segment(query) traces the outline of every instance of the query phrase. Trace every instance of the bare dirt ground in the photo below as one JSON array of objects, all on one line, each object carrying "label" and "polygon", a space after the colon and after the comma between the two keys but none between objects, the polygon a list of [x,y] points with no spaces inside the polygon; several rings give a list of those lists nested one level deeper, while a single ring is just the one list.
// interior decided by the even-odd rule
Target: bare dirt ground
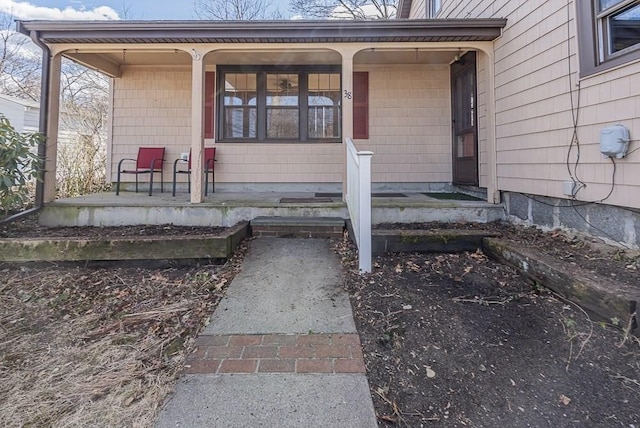
[{"label": "bare dirt ground", "polygon": [[[364,350],[368,377],[380,426],[539,427],[640,427],[640,340],[606,323],[593,320],[577,306],[525,281],[516,271],[488,259],[482,252],[453,254],[390,254],[375,258],[373,273],[362,276],[357,274],[353,246],[343,244],[339,251],[348,270],[347,284]],[[639,286],[637,254],[590,243],[558,232],[549,233],[503,225],[466,225],[471,228],[488,228],[502,233],[504,238],[520,244],[527,244],[567,261],[567,269],[594,269]],[[416,228],[452,227],[440,225],[412,225]]]},{"label": "bare dirt ground", "polygon": [[[391,254],[376,258],[374,273],[362,276],[355,273],[355,251],[352,245],[342,242],[336,248],[344,263],[354,311],[365,354],[368,377],[381,426],[468,426],[640,427],[640,340],[603,322],[592,320],[578,307],[526,282],[513,270],[486,258],[482,253],[438,254]],[[241,267],[244,246],[226,266],[207,265],[164,268],[144,268],[119,265],[92,268],[80,265],[0,265],[0,420],[4,426],[151,426],[161,403],[177,378],[197,332],[202,328],[224,292],[227,283]],[[453,227],[486,228],[501,232],[504,238],[546,251],[567,262],[568,269],[595,270],[637,286],[640,259],[636,253],[597,245],[578,238],[506,225],[428,225],[411,225],[415,228]],[[167,226],[104,229],[74,228],[67,230],[39,229],[27,221],[0,228],[0,237],[169,235],[212,232],[208,229]]]}]

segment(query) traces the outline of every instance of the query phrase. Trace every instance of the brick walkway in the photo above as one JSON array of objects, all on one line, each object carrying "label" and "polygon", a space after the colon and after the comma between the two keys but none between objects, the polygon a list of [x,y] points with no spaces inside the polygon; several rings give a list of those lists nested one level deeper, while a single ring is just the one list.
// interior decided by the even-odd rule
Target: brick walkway
[{"label": "brick walkway", "polygon": [[270,334],[268,335],[207,335],[198,337],[196,341],[197,350],[189,358],[186,365],[185,373],[190,374],[290,373],[365,373],[365,368],[358,334]]}]

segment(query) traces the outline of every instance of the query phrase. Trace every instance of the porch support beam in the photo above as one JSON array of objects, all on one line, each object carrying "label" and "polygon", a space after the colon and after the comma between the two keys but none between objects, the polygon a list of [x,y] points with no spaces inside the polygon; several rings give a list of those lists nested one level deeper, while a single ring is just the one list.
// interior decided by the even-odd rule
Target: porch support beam
[{"label": "porch support beam", "polygon": [[488,169],[487,198],[488,202],[496,204],[500,203],[500,192],[498,186],[497,159],[496,122],[496,99],[495,92],[496,88],[495,81],[495,56],[493,50],[493,46],[483,51],[487,57],[486,66],[487,90],[487,110],[486,114],[487,120],[486,134],[487,141]]},{"label": "porch support beam", "polygon": [[205,71],[203,57],[204,55],[193,48],[192,53],[192,102],[191,109],[192,113],[191,130],[191,172],[190,176],[191,182],[191,203],[197,204],[204,202],[204,93]]},{"label": "porch support beam", "polygon": [[56,188],[57,150],[59,134],[60,101],[61,89],[61,71],[62,55],[52,55],[49,73],[49,102],[48,111],[49,117],[46,132],[46,146],[44,180],[44,192],[43,203],[53,202],[56,198]]},{"label": "porch support beam", "polygon": [[347,155],[347,139],[353,139],[353,58],[357,50],[353,49],[341,51],[342,59],[342,139],[344,148],[342,171],[343,171],[342,190],[343,200],[346,201],[347,187],[347,167],[346,163]]},{"label": "porch support beam", "polygon": [[121,77],[121,70],[119,65],[99,54],[73,53],[67,53],[66,56],[78,63],[92,69],[100,71],[110,77],[115,78]]}]

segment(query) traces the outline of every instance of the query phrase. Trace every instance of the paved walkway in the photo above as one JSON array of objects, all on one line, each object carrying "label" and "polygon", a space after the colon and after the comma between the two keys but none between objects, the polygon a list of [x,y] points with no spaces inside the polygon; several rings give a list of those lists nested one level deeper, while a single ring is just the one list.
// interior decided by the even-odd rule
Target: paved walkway
[{"label": "paved walkway", "polygon": [[362,353],[347,294],[342,287],[342,276],[339,261],[326,240],[303,239],[260,238],[252,242],[241,272],[236,276],[212,317],[210,324],[197,340],[197,351],[189,357],[185,374],[179,382],[173,395],[164,406],[156,426],[160,428],[171,427],[373,427],[377,425],[365,372]]}]

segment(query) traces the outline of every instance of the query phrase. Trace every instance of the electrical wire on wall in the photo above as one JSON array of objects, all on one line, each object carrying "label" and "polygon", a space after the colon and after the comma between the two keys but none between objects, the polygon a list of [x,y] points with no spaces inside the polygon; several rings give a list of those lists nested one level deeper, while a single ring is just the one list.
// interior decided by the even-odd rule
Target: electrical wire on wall
[{"label": "electrical wire on wall", "polygon": [[[583,206],[602,203],[611,197],[615,189],[617,166],[613,157],[608,157],[612,164],[611,186],[609,192],[601,199],[593,201],[580,201],[577,197],[578,192],[588,186],[579,176],[578,169],[581,159],[581,144],[578,133],[581,104],[581,86],[579,81],[574,85],[572,74],[573,76],[571,49],[571,12],[570,10],[573,0],[568,0],[566,5],[567,17],[567,57],[569,89],[570,105],[572,117],[572,133],[566,157],[566,168],[572,183],[572,188],[571,197],[568,201],[568,205],[565,206],[553,204],[542,201],[528,195],[522,195],[538,203],[556,208],[572,208],[581,219],[590,227],[598,231],[614,241],[617,240],[605,231],[591,223],[578,209]],[[637,211],[623,207],[620,208],[636,213]],[[640,147],[626,154],[628,155],[640,149]],[[622,244],[625,248],[631,248],[626,245]],[[575,152],[575,157],[572,162],[572,157]]]},{"label": "electrical wire on wall", "polygon": [[[569,89],[570,105],[572,117],[572,134],[566,158],[566,165],[569,176],[573,184],[573,189],[572,196],[574,199],[579,191],[586,187],[586,183],[579,179],[578,174],[578,166],[580,161],[581,149],[578,133],[579,116],[581,104],[581,89],[580,82],[577,82],[577,88],[575,91],[572,77],[573,71],[571,61],[571,40],[570,36],[571,32],[571,17],[570,8],[573,0],[568,0],[566,9],[567,13],[567,59],[568,71]],[[576,155],[572,170],[571,160],[571,156],[575,148]],[[576,94],[576,100],[574,103],[574,91]]]},{"label": "electrical wire on wall", "polygon": [[[578,132],[581,95],[581,86],[579,80],[576,85],[577,101],[574,105],[574,85],[572,77],[573,72],[571,64],[571,13],[570,8],[573,1],[567,0],[567,56],[569,87],[569,93],[571,102],[572,124],[572,136],[567,155],[566,163],[568,172],[573,184],[573,189],[569,203],[570,206],[581,219],[590,227],[598,231],[604,235],[615,241],[616,239],[612,237],[605,231],[591,223],[578,209],[578,207],[591,204],[602,203],[611,197],[615,189],[617,165],[613,157],[609,157],[612,164],[613,170],[611,180],[611,186],[607,195],[601,199],[596,201],[582,201],[578,203],[577,195],[579,191],[587,187],[586,183],[579,178],[578,173],[578,167],[580,163],[581,148]],[[572,171],[571,164],[571,154],[575,145],[576,155]]]}]

